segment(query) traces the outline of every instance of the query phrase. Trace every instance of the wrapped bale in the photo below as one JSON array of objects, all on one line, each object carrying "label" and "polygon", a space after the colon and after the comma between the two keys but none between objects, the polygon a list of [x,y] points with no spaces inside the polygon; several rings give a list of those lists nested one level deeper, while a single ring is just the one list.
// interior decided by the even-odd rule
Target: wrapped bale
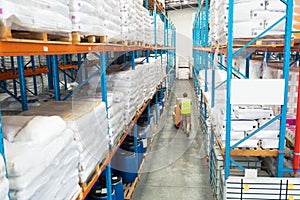
[{"label": "wrapped bale", "polygon": [[69,10],[67,5],[67,1],[63,0],[52,0],[54,1],[43,0],[39,1],[35,0],[22,1],[14,0],[2,0],[0,7],[0,27],[3,29],[7,29],[8,33],[11,30],[16,30],[38,32],[52,33],[60,35],[69,35],[71,31],[71,22],[69,18]]},{"label": "wrapped bale", "polygon": [[[77,167],[79,159],[79,153],[76,144],[73,140],[73,131],[67,128],[66,124],[59,116],[3,116],[4,142],[6,151],[10,190],[11,199],[37,199],[56,198],[61,199],[70,198],[80,190]],[[67,183],[72,186],[71,190],[65,191],[64,194],[58,192],[66,185],[65,180],[71,178],[73,179]]]}]

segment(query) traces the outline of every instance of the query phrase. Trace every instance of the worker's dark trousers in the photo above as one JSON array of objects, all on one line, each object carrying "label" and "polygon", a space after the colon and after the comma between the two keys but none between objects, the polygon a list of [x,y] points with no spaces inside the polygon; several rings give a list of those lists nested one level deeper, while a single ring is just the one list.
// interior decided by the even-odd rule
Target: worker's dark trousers
[{"label": "worker's dark trousers", "polygon": [[182,114],[183,129],[185,133],[189,133],[191,125],[191,114]]}]

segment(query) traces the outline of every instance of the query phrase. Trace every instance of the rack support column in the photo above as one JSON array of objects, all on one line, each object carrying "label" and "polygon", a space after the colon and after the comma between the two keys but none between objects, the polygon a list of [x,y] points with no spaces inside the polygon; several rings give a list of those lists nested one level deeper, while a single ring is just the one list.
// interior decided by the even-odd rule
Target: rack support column
[{"label": "rack support column", "polygon": [[[106,55],[105,53],[101,53],[100,56],[100,63],[102,70],[101,78],[100,83],[101,81],[102,95],[102,101],[106,103],[106,111],[108,111],[107,99],[107,95],[106,78],[106,72],[107,62]],[[111,185],[111,166],[109,162],[106,167],[106,180],[107,194],[108,200],[112,200],[112,199],[111,192],[112,194]],[[108,149],[109,147],[109,153],[111,150],[111,142],[109,139]],[[109,134],[108,132],[107,134]]]},{"label": "rack support column", "polygon": [[284,45],[285,43],[284,50],[284,59],[283,72],[283,76],[285,80],[284,99],[284,103],[281,108],[280,130],[279,137],[279,148],[278,159],[277,176],[279,177],[283,177],[284,161],[285,137],[286,129],[286,117],[288,98],[288,84],[289,78],[290,62],[290,58],[291,36],[292,29],[293,7],[293,0],[287,0],[286,17],[285,38]]},{"label": "rack support column", "polygon": [[22,109],[25,110],[23,111],[28,110],[27,96],[26,91],[26,83],[24,73],[24,57],[22,56],[18,56],[17,59],[18,65],[19,79],[20,85],[20,89],[22,104]]},{"label": "rack support column", "polygon": [[58,59],[57,55],[52,55],[52,64],[54,79],[54,86],[55,100],[58,101],[60,100],[60,87],[59,78],[58,63]]},{"label": "rack support column", "polygon": [[52,69],[51,60],[51,56],[47,55],[46,58],[46,60],[48,68],[48,88],[49,90],[53,90],[53,76]]},{"label": "rack support column", "polygon": [[225,179],[226,181],[230,174],[230,154],[231,148],[230,144],[231,136],[230,132],[231,128],[231,104],[230,100],[231,90],[232,68],[233,50],[233,22],[234,4],[234,0],[229,0],[228,21],[228,47],[227,52],[228,50],[228,58],[227,77],[227,81],[226,102],[226,134],[225,155]]},{"label": "rack support column", "polygon": [[[17,90],[17,86],[16,79],[13,79],[13,83],[14,95],[17,96],[18,94]],[[14,58],[12,55],[10,58],[12,70],[13,73],[15,73],[15,69]]]},{"label": "rack support column", "polygon": [[156,124],[158,124],[158,120],[159,114],[158,115],[159,111],[158,98],[158,93],[156,93],[155,96],[155,101],[156,115]]},{"label": "rack support column", "polygon": [[[37,96],[38,94],[37,84],[36,75],[33,76],[34,91],[34,95]],[[36,68],[35,67],[35,61],[34,56],[29,57],[31,58],[32,69],[34,72]]]}]

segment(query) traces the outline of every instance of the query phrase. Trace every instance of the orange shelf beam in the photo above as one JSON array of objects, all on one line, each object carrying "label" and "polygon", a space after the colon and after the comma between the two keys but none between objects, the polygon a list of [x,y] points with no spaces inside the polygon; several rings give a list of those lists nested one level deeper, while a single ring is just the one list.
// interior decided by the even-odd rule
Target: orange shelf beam
[{"label": "orange shelf beam", "polygon": [[[24,69],[25,78],[26,77],[28,77],[37,75],[45,73],[48,73],[48,68],[46,67],[39,67],[34,70],[30,69]],[[0,80],[2,81],[4,80],[15,79],[19,77],[17,69],[16,69],[14,73],[12,70],[5,70],[5,71],[0,73]]]},{"label": "orange shelf beam", "polygon": [[98,52],[102,53],[114,51],[114,52],[133,51],[143,50],[162,49],[166,47],[149,47],[135,46],[131,46],[112,44],[106,44],[84,43],[80,44],[56,43],[51,43],[47,42],[43,43],[33,42],[12,42],[0,41],[0,56],[21,56],[44,55],[49,55],[70,54],[85,53],[94,52]]},{"label": "orange shelf beam", "polygon": [[68,65],[59,65],[58,68],[62,70],[72,69],[76,69],[79,67],[76,65],[66,64]]}]

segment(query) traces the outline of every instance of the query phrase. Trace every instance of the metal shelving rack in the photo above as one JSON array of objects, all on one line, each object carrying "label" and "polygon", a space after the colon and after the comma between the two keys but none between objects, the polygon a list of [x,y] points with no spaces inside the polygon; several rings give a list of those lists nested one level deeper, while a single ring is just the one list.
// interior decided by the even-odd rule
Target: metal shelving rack
[{"label": "metal shelving rack", "polygon": [[[149,62],[149,55],[151,51],[155,51],[156,59],[158,54],[162,55],[163,53],[167,53],[167,74],[163,81],[157,85],[155,95],[150,98],[136,114],[134,118],[125,131],[115,148],[109,147],[110,152],[107,154],[106,158],[100,167],[100,171],[96,174],[82,193],[79,198],[85,199],[102,172],[106,169],[107,183],[108,199],[112,199],[111,192],[111,175],[110,162],[117,149],[122,143],[130,131],[134,129],[134,138],[135,150],[137,153],[137,134],[136,123],[143,111],[148,110],[148,115],[150,112],[150,100],[154,98],[157,100],[157,93],[163,84],[167,85],[165,81],[170,80],[170,85],[174,79],[169,77],[174,76],[174,68],[176,61],[175,41],[176,33],[175,26],[167,16],[162,7],[159,7],[160,14],[164,19],[164,46],[157,46],[156,37],[156,11],[157,3],[155,0],[153,13],[155,20],[154,26],[155,28],[155,44],[153,47],[131,46],[112,44],[96,43],[88,43],[76,44],[60,42],[32,42],[28,41],[24,42],[0,41],[0,57],[10,57],[13,70],[0,77],[1,81],[13,79],[14,92],[9,94],[21,103],[23,110],[28,110],[27,91],[25,77],[33,76],[34,86],[34,94],[37,94],[36,85],[36,75],[47,72],[48,76],[49,89],[54,89],[55,101],[66,100],[74,94],[93,77],[98,74],[101,74],[102,101],[107,103],[106,74],[106,70],[108,66],[110,52],[129,52],[131,59],[131,66],[134,71],[135,67],[135,55],[141,52],[146,54],[146,62]],[[89,66],[88,62],[81,60],[87,57],[87,53],[97,53],[99,69],[88,77],[86,73],[85,78],[80,84],[64,97],[61,96],[59,74],[62,71],[65,81],[67,77],[74,79],[73,76],[65,72],[65,70],[80,69],[80,77],[86,72],[83,70]],[[46,56],[47,66],[38,66],[34,61],[34,56],[42,56]],[[0,154],[5,158],[2,129],[0,122]],[[24,56],[31,56],[31,69],[24,69]],[[72,55],[77,55],[77,64],[67,63],[67,57],[72,61]],[[173,36],[170,45],[167,38],[170,30]],[[17,87],[17,78],[19,81],[20,98],[18,98]],[[17,57],[17,62],[18,68],[16,73],[15,69],[14,57]],[[146,9],[149,2],[146,0]],[[63,60],[57,60],[61,56]],[[64,64],[58,64],[62,62]],[[1,112],[0,117],[1,120]]]},{"label": "metal shelving rack", "polygon": [[[210,170],[212,170],[213,165],[213,146],[215,142],[221,149],[221,154],[225,157],[224,172],[225,182],[229,178],[232,164],[244,171],[245,169],[232,159],[232,156],[273,156],[278,158],[277,167],[277,177],[282,177],[284,172],[293,172],[293,169],[288,169],[284,167],[285,145],[286,120],[288,89],[288,85],[290,66],[291,41],[293,10],[293,0],[281,0],[283,6],[286,6],[286,15],[256,37],[252,39],[244,45],[236,44],[233,38],[233,26],[234,0],[229,0],[228,11],[228,36],[227,45],[223,46],[211,45],[207,43],[206,38],[208,34],[206,27],[208,27],[208,11],[209,5],[207,1],[202,1],[196,12],[193,27],[193,38],[194,46],[193,50],[194,60],[194,78],[195,88],[197,92],[201,97],[200,102],[200,108],[203,109],[202,115],[203,129],[207,129],[207,124],[205,120],[207,119],[207,113],[206,104],[212,108],[214,107],[215,91],[218,86],[215,85],[215,68],[219,68],[227,71],[227,79],[225,83],[227,85],[226,96],[226,144],[223,148],[216,138],[213,127],[210,134]],[[233,59],[244,50],[251,47],[256,52],[280,52],[284,54],[283,73],[283,79],[285,84],[284,89],[284,102],[281,108],[280,114],[266,124],[235,144],[230,144],[231,138],[231,82],[233,73],[238,73],[240,78],[248,79],[249,75],[249,63],[250,57],[246,58],[246,70],[245,74],[237,71],[233,66]],[[240,144],[245,141],[258,132],[278,119],[280,120],[280,125],[279,144],[278,149],[268,150],[253,150],[241,149],[235,148]],[[284,40],[284,45],[256,45],[256,41],[260,39],[282,20],[286,21]],[[207,91],[207,70],[209,67],[212,72],[211,101],[209,102],[203,94]],[[204,85],[204,89],[201,90],[198,77],[200,70],[205,70]],[[227,68],[221,64],[224,54],[227,56]],[[213,66],[214,59],[218,59],[218,66]],[[213,178],[212,171],[210,172],[211,183]]]}]

